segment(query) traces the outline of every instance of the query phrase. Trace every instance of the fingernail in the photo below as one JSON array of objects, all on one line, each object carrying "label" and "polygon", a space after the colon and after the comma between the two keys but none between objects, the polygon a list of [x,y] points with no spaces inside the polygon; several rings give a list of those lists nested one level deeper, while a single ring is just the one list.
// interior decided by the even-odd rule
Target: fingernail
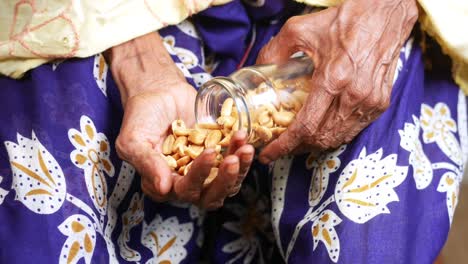
[{"label": "fingernail", "polygon": [[245,153],[241,155],[241,160],[243,163],[247,163],[251,161],[253,157],[252,153]]},{"label": "fingernail", "polygon": [[229,164],[227,167],[227,172],[230,174],[237,174],[239,168],[238,163],[233,163],[235,164]]}]

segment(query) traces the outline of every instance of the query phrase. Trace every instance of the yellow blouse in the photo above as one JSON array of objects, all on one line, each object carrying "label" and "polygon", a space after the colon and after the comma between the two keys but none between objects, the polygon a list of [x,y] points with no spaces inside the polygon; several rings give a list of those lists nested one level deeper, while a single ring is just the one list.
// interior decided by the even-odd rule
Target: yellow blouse
[{"label": "yellow blouse", "polygon": [[[119,0],[68,0],[5,0],[0,2],[0,73],[15,78],[19,78],[27,71],[49,61],[57,58],[80,57],[87,57],[105,50],[118,44],[169,25],[177,24],[190,16],[211,6],[224,4],[232,0],[141,0],[137,1]],[[453,72],[455,81],[468,93],[468,0],[418,0],[423,11],[420,17],[420,21],[425,31],[436,39],[454,62]],[[338,4],[344,0],[295,0],[313,6],[332,6]]]}]

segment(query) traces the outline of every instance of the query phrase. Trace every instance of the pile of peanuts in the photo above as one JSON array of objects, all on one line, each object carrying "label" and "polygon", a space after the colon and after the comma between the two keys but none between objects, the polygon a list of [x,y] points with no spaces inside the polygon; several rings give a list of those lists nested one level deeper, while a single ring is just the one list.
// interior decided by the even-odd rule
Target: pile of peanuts
[{"label": "pile of peanuts", "polygon": [[[254,109],[250,110],[252,122],[252,133],[249,142],[251,144],[255,147],[259,147],[264,145],[278,137],[282,133],[284,132],[294,119],[296,115],[302,107],[308,95],[308,93],[303,82],[305,80],[296,80],[292,83],[285,81],[275,81],[274,84],[277,101],[265,103]],[[264,82],[257,89],[248,91],[246,97],[248,99],[263,93],[270,89]]]},{"label": "pile of peanuts", "polygon": [[205,185],[209,184],[217,175],[219,166],[223,160],[222,149],[228,147],[232,136],[238,126],[237,120],[234,116],[237,111],[233,111],[234,104],[232,98],[225,100],[222,107],[221,114],[216,123],[204,123],[196,124],[194,129],[189,129],[182,120],[175,120],[171,126],[172,133],[164,141],[162,147],[162,154],[169,166],[182,176],[187,174],[195,158],[199,156],[205,149],[212,148],[217,152],[215,167],[211,169],[210,174],[204,182]]},{"label": "pile of peanuts", "polygon": [[[192,164],[194,159],[200,155],[204,149],[213,148],[217,153],[215,166],[211,171],[209,176],[204,183],[206,185],[213,181],[217,175],[219,166],[223,160],[222,149],[228,147],[233,134],[239,129],[239,118],[238,113],[232,98],[227,98],[223,103],[221,109],[220,114],[215,123],[202,123],[196,124],[194,129],[187,128],[185,124],[182,120],[175,120],[172,124],[171,128],[172,132],[163,142],[162,151],[163,156],[169,166],[180,175],[186,175]],[[287,83],[278,81],[274,83],[277,101],[270,103],[265,103],[256,108],[249,109],[251,116],[251,133],[248,143],[255,147],[259,147],[271,141],[283,133],[293,120],[298,111],[300,110],[308,94],[301,83],[296,83],[292,86]],[[257,89],[248,91],[246,95],[247,101],[254,100],[254,96],[257,96],[269,89],[264,82]],[[242,122],[243,126],[242,129],[247,130],[247,122]],[[247,120],[246,113],[242,113],[242,120]]]}]

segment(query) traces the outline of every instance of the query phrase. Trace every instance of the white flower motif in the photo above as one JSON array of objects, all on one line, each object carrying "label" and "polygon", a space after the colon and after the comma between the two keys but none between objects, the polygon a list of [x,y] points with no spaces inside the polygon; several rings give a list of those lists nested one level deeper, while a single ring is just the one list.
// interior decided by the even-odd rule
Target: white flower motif
[{"label": "white flower motif", "polygon": [[[5,198],[8,193],[9,192],[4,189],[0,187],[0,205],[2,204]],[[4,177],[0,176],[0,183],[2,182],[3,178]]]},{"label": "white flower motif", "polygon": [[94,204],[100,214],[105,215],[107,207],[107,196],[108,188],[105,173],[111,177],[114,176],[114,167],[109,159],[110,149],[110,145],[106,136],[102,133],[97,133],[93,122],[86,116],[81,116],[80,123],[81,131],[74,129],[70,129],[68,132],[69,141],[77,148],[71,152],[70,157],[71,161],[79,168],[84,170],[86,186]]},{"label": "white flower motif", "polygon": [[16,191],[15,199],[19,201],[32,211],[39,214],[51,214],[57,211],[62,205],[65,199],[66,191],[66,184],[64,175],[60,166],[54,158],[40,142],[33,131],[31,140],[17,133],[17,143],[8,141],[5,142],[13,174],[12,188]]},{"label": "white flower motif", "polygon": [[341,161],[338,156],[346,150],[346,144],[337,149],[337,150],[323,155],[317,159],[310,155],[309,156],[306,161],[306,167],[313,170],[311,183],[309,191],[309,206],[312,207],[316,206],[322,199],[324,194],[327,189],[329,180],[329,175],[334,172],[337,171],[341,164]]},{"label": "white flower motif", "polygon": [[325,245],[328,254],[331,260],[336,263],[338,261],[340,252],[340,243],[339,238],[334,227],[341,223],[341,218],[336,215],[333,211],[327,209],[320,214],[315,220],[312,225],[313,247],[314,252],[320,241]]},{"label": "white flower motif", "polygon": [[434,108],[432,108],[426,104],[422,104],[421,109],[421,115],[420,120],[423,131],[423,140],[426,144],[435,142],[442,151],[454,162],[458,165],[462,167],[462,154],[460,145],[453,133],[457,132],[457,123],[451,118],[450,109],[445,103],[437,103]]},{"label": "white flower motif", "polygon": [[397,154],[392,154],[382,159],[382,148],[367,156],[366,151],[364,147],[358,158],[350,162],[343,170],[335,188],[335,199],[339,209],[349,220],[363,224],[377,215],[390,213],[387,204],[393,201],[399,201],[397,194],[393,189],[404,181],[407,175],[407,166],[396,166]]},{"label": "white flower motif", "polygon": [[138,252],[130,248],[127,244],[130,240],[130,232],[132,228],[138,225],[143,221],[144,217],[144,194],[140,197],[139,193],[134,193],[131,200],[129,207],[126,212],[122,216],[122,231],[119,236],[117,241],[120,249],[120,254],[122,258],[128,261],[140,261],[141,257]]},{"label": "white flower motif", "polygon": [[59,263],[64,263],[68,264],[72,263],[76,263],[82,258],[84,258],[85,263],[89,264],[91,261],[95,247],[96,233],[92,223],[86,216],[80,214],[76,214],[67,218],[58,228],[62,234],[68,237],[65,242],[62,248],[59,260]]},{"label": "white flower motif", "polygon": [[235,254],[227,263],[235,263],[241,258],[243,258],[243,263],[246,264],[251,263],[258,252],[260,258],[258,263],[264,263],[261,244],[258,238],[259,234],[265,235],[267,239],[273,241],[273,235],[268,231],[269,223],[269,215],[266,196],[256,197],[254,190],[246,185],[241,191],[242,197],[247,202],[248,207],[242,206],[238,204],[228,204],[224,206],[237,217],[240,221],[232,221],[224,223],[222,227],[239,236],[239,238],[224,245],[222,249],[222,252],[230,254]]},{"label": "white flower motif", "polygon": [[141,243],[153,252],[153,258],[146,263],[169,263],[176,264],[181,262],[187,255],[187,251],[184,246],[189,242],[193,232],[193,223],[178,224],[180,223],[176,217],[171,217],[163,221],[161,215],[156,215],[155,219],[148,225],[146,222],[143,222],[143,229],[141,237]]},{"label": "white flower motif", "polygon": [[458,202],[459,185],[460,183],[457,176],[454,172],[449,171],[444,174],[443,175],[440,180],[439,184],[437,188],[437,191],[442,192],[446,192],[446,202],[449,218],[450,224],[452,223],[454,211]]},{"label": "white flower motif", "polygon": [[409,164],[411,164],[413,168],[413,176],[416,183],[416,188],[420,190],[425,188],[431,183],[433,176],[433,170],[431,166],[431,163],[424,152],[421,142],[419,138],[420,130],[420,123],[417,117],[413,116],[414,124],[410,123],[405,123],[404,130],[399,130],[400,138],[401,136],[400,146],[404,149],[410,152],[409,159]]},{"label": "white flower motif", "polygon": [[107,85],[106,83],[108,71],[108,66],[102,54],[97,54],[94,59],[93,72],[94,78],[99,88],[104,95],[105,96],[107,96]]},{"label": "white flower motif", "polygon": [[[192,220],[196,220],[197,227],[201,227],[203,223],[206,213],[204,210],[200,210],[196,205],[189,203],[182,202],[176,201],[171,201],[168,203],[175,207],[184,208],[188,208],[190,217]],[[196,239],[197,246],[202,247],[204,238],[204,233],[202,228],[200,228]]]}]

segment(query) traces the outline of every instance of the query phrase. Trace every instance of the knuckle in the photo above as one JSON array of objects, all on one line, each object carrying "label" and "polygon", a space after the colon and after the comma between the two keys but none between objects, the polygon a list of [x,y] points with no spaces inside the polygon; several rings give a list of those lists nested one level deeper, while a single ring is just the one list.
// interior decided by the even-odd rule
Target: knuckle
[{"label": "knuckle", "polygon": [[299,16],[294,16],[290,18],[289,18],[284,25],[282,31],[286,34],[288,35],[299,36],[301,35],[308,30],[307,29],[306,23],[303,23],[303,18]]},{"label": "knuckle", "polygon": [[349,86],[347,93],[350,99],[354,101],[360,101],[364,100],[362,104],[367,107],[372,107],[376,105],[376,103],[369,95],[371,91],[371,89],[364,87],[361,88],[356,86]]}]

